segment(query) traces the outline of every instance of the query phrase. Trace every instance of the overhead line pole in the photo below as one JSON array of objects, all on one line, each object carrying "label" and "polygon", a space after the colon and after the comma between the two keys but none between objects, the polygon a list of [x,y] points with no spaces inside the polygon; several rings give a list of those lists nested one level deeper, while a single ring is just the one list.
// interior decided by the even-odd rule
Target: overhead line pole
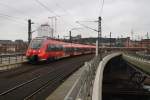
[{"label": "overhead line pole", "polygon": [[31,36],[31,19],[29,19],[28,22],[28,45],[30,42],[32,37]]},{"label": "overhead line pole", "polygon": [[100,55],[100,59],[102,59],[102,37],[101,24],[101,20],[102,20],[101,16],[99,17],[98,18],[98,54]]},{"label": "overhead line pole", "polygon": [[69,32],[69,38],[71,44],[72,42],[72,38],[71,29]]},{"label": "overhead line pole", "polygon": [[35,23],[31,22],[31,19],[29,19],[28,22],[28,45],[31,41],[32,37],[32,32],[31,25]]},{"label": "overhead line pole", "polygon": [[104,0],[102,0],[102,5],[100,11],[100,13],[98,19],[98,52],[99,50],[98,54],[100,55],[100,60],[102,60],[102,29],[101,24],[102,16],[101,18],[103,9],[104,4]]},{"label": "overhead line pole", "polygon": [[57,34],[57,18],[55,16],[55,34]]},{"label": "overhead line pole", "polygon": [[111,43],[111,35],[112,33],[110,31],[110,48],[112,46]]}]

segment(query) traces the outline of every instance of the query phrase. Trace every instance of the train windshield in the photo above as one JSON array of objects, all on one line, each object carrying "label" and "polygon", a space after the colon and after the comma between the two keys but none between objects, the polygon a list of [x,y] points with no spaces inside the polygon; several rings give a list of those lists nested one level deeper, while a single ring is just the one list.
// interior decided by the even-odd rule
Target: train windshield
[{"label": "train windshield", "polygon": [[35,39],[34,41],[33,39],[30,45],[30,48],[35,49],[39,49],[41,47],[43,40],[41,39]]}]

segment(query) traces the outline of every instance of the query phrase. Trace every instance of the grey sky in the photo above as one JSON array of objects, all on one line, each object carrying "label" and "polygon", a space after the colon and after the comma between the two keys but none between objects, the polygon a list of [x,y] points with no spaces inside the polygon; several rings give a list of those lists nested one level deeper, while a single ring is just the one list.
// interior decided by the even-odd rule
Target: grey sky
[{"label": "grey sky", "polygon": [[[49,12],[37,3],[36,0],[0,0],[0,35],[0,39],[11,39],[13,40],[18,39],[22,39],[27,40],[27,23],[26,19],[30,18],[36,23],[33,28],[33,31],[39,24],[43,23],[48,22],[48,17],[53,16],[56,14],[60,16],[58,19],[58,26],[57,24],[58,32],[62,38],[64,34],[65,35],[68,35],[68,32],[71,28],[76,27],[80,27],[79,25],[75,23],[76,21],[89,20],[95,20],[98,18],[102,0],[39,0],[55,13],[55,14],[51,13]],[[149,3],[150,5],[150,0],[105,0],[105,2],[102,15],[103,19],[102,22],[102,26],[103,36],[107,36],[108,37],[110,31],[112,32],[113,36],[113,37],[122,36],[120,35],[126,36],[130,35],[131,30],[132,28],[136,36],[139,34],[144,37],[145,37],[146,32],[149,32],[150,20],[150,8]],[[73,35],[81,34],[84,37],[88,37],[97,36],[97,33],[87,29],[83,29],[78,31],[73,31]],[[83,24],[87,25],[93,28],[97,28],[97,23],[85,22]],[[3,16],[1,14],[10,15],[8,16],[12,16],[15,18]],[[34,37],[36,36],[36,33],[33,33]]]}]

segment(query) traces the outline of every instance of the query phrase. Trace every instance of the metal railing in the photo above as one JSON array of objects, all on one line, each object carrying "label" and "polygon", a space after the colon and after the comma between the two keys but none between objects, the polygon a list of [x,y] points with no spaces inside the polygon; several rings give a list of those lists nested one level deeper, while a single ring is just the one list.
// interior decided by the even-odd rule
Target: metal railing
[{"label": "metal railing", "polygon": [[0,66],[5,66],[6,65],[13,64],[25,61],[25,57],[26,58],[24,53],[16,53],[14,54],[1,54],[0,57]]},{"label": "metal railing", "polygon": [[85,63],[85,65],[83,67],[82,73],[78,80],[77,79],[73,86],[68,93],[64,99],[65,100],[89,100],[92,96],[92,91],[93,81],[95,76],[96,70],[98,66],[100,61],[100,57],[99,56],[95,56],[91,61]]},{"label": "metal railing", "polygon": [[124,54],[128,55],[132,57],[136,57],[135,58],[143,60],[150,61],[150,55],[146,54],[133,53],[126,53]]}]

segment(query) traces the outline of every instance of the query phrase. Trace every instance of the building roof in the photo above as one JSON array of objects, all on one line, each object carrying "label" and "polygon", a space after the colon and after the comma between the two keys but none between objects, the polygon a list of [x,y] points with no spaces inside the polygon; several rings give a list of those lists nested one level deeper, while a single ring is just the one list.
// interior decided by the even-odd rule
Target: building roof
[{"label": "building roof", "polygon": [[0,44],[9,44],[14,43],[10,40],[0,40]]}]

